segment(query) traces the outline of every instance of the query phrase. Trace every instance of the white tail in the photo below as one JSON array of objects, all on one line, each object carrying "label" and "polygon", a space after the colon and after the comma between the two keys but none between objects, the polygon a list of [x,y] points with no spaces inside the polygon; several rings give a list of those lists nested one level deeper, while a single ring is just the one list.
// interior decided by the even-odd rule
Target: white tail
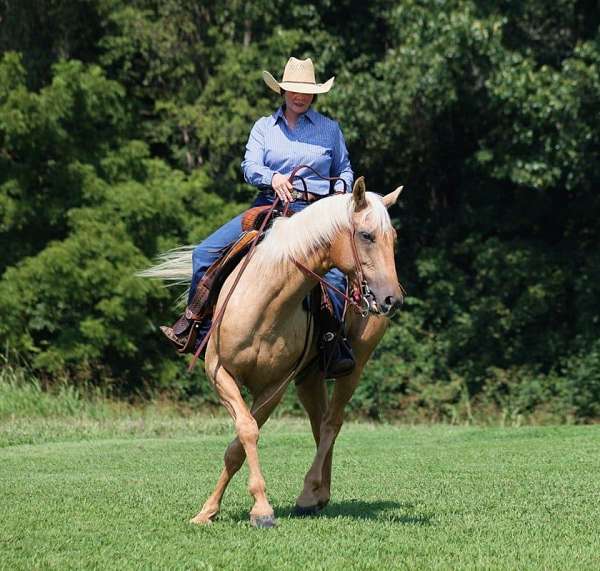
[{"label": "white tail", "polygon": [[195,246],[185,246],[173,249],[160,254],[157,259],[157,264],[147,269],[137,272],[135,276],[147,278],[158,279],[168,282],[167,286],[187,285],[191,282],[192,272],[192,253]]}]

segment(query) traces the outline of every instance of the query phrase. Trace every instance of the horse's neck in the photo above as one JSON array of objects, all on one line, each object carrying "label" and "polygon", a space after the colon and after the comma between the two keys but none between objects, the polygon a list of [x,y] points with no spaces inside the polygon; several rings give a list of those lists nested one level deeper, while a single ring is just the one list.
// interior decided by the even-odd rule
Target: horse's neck
[{"label": "horse's neck", "polygon": [[[267,285],[267,290],[272,300],[282,306],[297,307],[313,288],[317,285],[317,281],[300,270],[292,260],[288,260],[285,264],[274,267],[262,266],[257,269],[260,283]],[[319,275],[324,275],[331,267],[327,252],[314,254],[308,258],[296,260],[301,264]]]}]

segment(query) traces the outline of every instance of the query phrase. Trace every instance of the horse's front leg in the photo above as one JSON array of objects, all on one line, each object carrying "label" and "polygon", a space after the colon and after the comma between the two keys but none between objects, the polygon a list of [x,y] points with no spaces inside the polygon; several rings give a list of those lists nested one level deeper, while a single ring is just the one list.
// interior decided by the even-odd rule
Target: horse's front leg
[{"label": "horse's front leg", "polygon": [[[351,324],[350,335],[355,352],[356,360],[356,367],[352,374],[336,380],[330,403],[322,419],[318,437],[314,435],[317,442],[317,452],[313,462],[305,477],[303,490],[297,500],[296,511],[299,515],[311,515],[318,512],[329,502],[330,495],[333,449],[335,441],[343,424],[345,407],[353,395],[363,370],[372,352],[383,335],[387,327],[387,321],[381,318],[371,318],[367,322],[355,321]],[[310,418],[314,433],[313,415],[308,410]],[[313,404],[314,410],[318,408]]]},{"label": "horse's front leg", "polygon": [[296,502],[296,512],[300,515],[310,515],[319,511],[328,503],[330,495],[331,473],[331,466],[334,443],[343,423],[345,406],[349,401],[359,381],[362,368],[357,366],[352,374],[336,381],[331,400],[322,420],[319,433],[317,452],[310,468],[305,477],[303,490]]},{"label": "horse's front leg", "polygon": [[[325,380],[316,365],[296,387],[298,396],[309,417],[311,427],[317,450],[321,439],[321,429],[324,417],[327,411],[329,404],[328,402],[329,398]],[[314,490],[316,501],[319,506],[323,506],[327,504],[329,500],[330,491],[331,459],[331,452],[325,462],[323,469],[322,485],[318,490]]]},{"label": "horse's front leg", "polygon": [[[212,376],[214,384],[222,402],[230,413],[234,421],[238,439],[241,444],[248,462],[249,474],[248,490],[254,498],[255,502],[250,514],[251,523],[256,527],[271,527],[275,525],[274,511],[267,498],[265,481],[261,471],[258,457],[257,446],[259,435],[259,425],[244,401],[235,380],[221,365],[217,365],[215,372]],[[231,476],[237,471],[243,462],[243,457],[234,440],[232,444],[232,450],[227,451],[235,454],[233,466],[228,467],[226,458],[226,466],[222,474],[214,494],[215,505],[219,501]]]},{"label": "horse's front leg", "polygon": [[[230,481],[244,463],[246,456],[244,449],[239,438],[237,436],[229,445],[225,451],[224,460],[224,467],[219,478],[215,489],[206,501],[197,515],[191,519],[191,523],[200,524],[205,524],[210,523],[215,519],[219,512],[222,498]],[[257,396],[253,404],[251,412],[256,421],[259,430],[268,419],[270,415],[281,399],[281,397],[273,398],[272,393],[268,391],[265,391]]]},{"label": "horse's front leg", "polygon": [[207,524],[212,523],[219,513],[222,499],[229,482],[241,467],[245,459],[245,452],[238,437],[236,437],[229,445],[225,451],[224,460],[224,467],[220,475],[216,486],[213,492],[205,502],[199,512],[190,521],[190,523],[199,524]]}]

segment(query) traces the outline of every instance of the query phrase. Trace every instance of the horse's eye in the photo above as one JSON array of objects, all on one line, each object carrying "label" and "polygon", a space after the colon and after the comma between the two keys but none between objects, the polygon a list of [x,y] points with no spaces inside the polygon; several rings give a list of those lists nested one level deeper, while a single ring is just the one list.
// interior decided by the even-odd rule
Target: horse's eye
[{"label": "horse's eye", "polygon": [[362,238],[367,241],[372,242],[376,241],[375,240],[374,236],[371,233],[362,231],[360,233],[361,238]]}]

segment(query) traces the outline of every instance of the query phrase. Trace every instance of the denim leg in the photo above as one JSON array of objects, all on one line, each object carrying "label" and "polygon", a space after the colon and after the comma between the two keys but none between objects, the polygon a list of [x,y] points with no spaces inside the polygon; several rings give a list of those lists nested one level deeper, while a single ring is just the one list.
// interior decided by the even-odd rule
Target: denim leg
[{"label": "denim leg", "polygon": [[[346,286],[346,276],[338,268],[333,268],[323,277],[330,283],[342,292],[345,292]],[[335,317],[341,322],[345,301],[343,297],[334,291],[328,288],[331,298]]]},{"label": "denim leg", "polygon": [[242,213],[227,223],[222,226],[204,240],[194,249],[192,258],[193,266],[193,274],[189,292],[188,305],[192,301],[198,282],[212,263],[218,259],[222,250],[237,240],[242,233],[241,223]]}]

